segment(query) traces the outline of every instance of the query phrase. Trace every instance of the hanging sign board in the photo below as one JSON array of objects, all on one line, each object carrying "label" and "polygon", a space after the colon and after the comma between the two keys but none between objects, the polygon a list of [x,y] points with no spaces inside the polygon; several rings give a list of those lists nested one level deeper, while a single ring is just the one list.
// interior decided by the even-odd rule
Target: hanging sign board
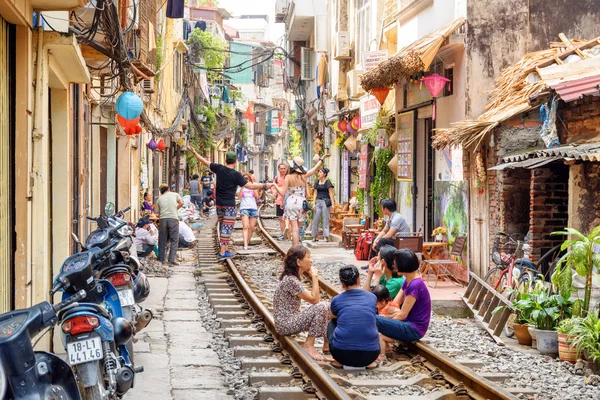
[{"label": "hanging sign board", "polygon": [[343,156],[343,183],[342,190],[343,188],[342,198],[343,202],[347,202],[348,200],[349,182],[349,153],[347,149],[344,149]]},{"label": "hanging sign board", "polygon": [[400,120],[398,134],[398,146],[397,150],[398,160],[398,172],[397,179],[400,181],[412,181],[413,177],[413,146],[414,124],[414,120],[413,111],[400,115]]},{"label": "hanging sign board", "polygon": [[376,122],[380,107],[378,100],[372,95],[365,95],[360,98],[360,106],[361,130],[365,130],[371,128]]},{"label": "hanging sign board", "polygon": [[387,59],[387,50],[376,51],[364,52],[362,56],[362,68],[365,73],[377,68],[379,64],[383,61]]},{"label": "hanging sign board", "polygon": [[279,133],[279,127],[280,129],[279,121],[280,123],[279,118],[278,111],[274,110],[271,115],[271,133]]},{"label": "hanging sign board", "polygon": [[368,153],[368,145],[364,143],[361,147],[359,170],[360,174],[359,179],[359,188],[366,189],[367,185]]}]

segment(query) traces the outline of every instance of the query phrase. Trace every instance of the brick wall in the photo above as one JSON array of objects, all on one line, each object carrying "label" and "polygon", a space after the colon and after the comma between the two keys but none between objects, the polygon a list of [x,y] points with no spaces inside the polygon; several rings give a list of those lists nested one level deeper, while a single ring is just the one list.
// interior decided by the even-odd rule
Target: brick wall
[{"label": "brick wall", "polygon": [[530,225],[531,233],[532,261],[538,260],[544,253],[562,242],[563,237],[550,234],[563,229],[568,225],[568,189],[569,167],[563,164],[556,163],[548,167],[533,169],[531,178],[530,193]]},{"label": "brick wall", "polygon": [[561,104],[560,114],[564,124],[558,120],[557,123],[561,144],[578,140],[577,136],[584,135],[592,135],[597,136],[598,134],[596,127],[600,126],[600,98],[593,96],[585,96],[581,99],[576,101]]}]

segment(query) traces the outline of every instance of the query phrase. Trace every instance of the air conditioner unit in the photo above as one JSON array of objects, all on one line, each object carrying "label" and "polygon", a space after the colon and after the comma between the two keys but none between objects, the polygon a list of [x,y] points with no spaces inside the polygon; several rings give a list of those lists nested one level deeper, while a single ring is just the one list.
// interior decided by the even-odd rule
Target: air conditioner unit
[{"label": "air conditioner unit", "polygon": [[305,47],[301,47],[301,80],[313,80],[312,54],[312,49]]},{"label": "air conditioner unit", "polygon": [[141,84],[142,82],[142,89],[144,93],[150,94],[155,92],[154,85],[154,78],[152,77],[148,79],[142,79]]},{"label": "air conditioner unit", "polygon": [[350,39],[348,31],[341,31],[337,32],[335,44],[335,50],[334,59],[339,60],[350,59]]},{"label": "air conditioner unit", "polygon": [[347,72],[347,81],[348,87],[349,97],[353,99],[357,99],[362,96],[366,94],[364,90],[360,84],[360,78],[364,71],[355,69]]}]

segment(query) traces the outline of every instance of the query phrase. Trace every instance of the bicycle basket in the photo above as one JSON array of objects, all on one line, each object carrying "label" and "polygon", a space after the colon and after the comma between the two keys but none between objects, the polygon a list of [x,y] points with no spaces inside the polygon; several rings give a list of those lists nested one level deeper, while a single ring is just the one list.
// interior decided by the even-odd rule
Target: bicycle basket
[{"label": "bicycle basket", "polygon": [[519,241],[512,236],[497,234],[494,241],[492,251],[492,260],[496,265],[504,267],[510,264],[515,257],[519,249]]}]

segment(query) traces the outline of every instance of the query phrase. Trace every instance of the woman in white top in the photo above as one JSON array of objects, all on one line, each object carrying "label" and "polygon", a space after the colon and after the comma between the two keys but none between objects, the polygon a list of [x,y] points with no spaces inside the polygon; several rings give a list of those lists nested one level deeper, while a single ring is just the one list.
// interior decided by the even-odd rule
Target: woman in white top
[{"label": "woman in white top", "polygon": [[[244,250],[248,250],[250,241],[255,229],[258,216],[257,197],[256,191],[242,187],[238,194],[240,201],[240,213],[243,229],[243,236]],[[251,177],[246,174],[243,176],[250,182]]]}]

